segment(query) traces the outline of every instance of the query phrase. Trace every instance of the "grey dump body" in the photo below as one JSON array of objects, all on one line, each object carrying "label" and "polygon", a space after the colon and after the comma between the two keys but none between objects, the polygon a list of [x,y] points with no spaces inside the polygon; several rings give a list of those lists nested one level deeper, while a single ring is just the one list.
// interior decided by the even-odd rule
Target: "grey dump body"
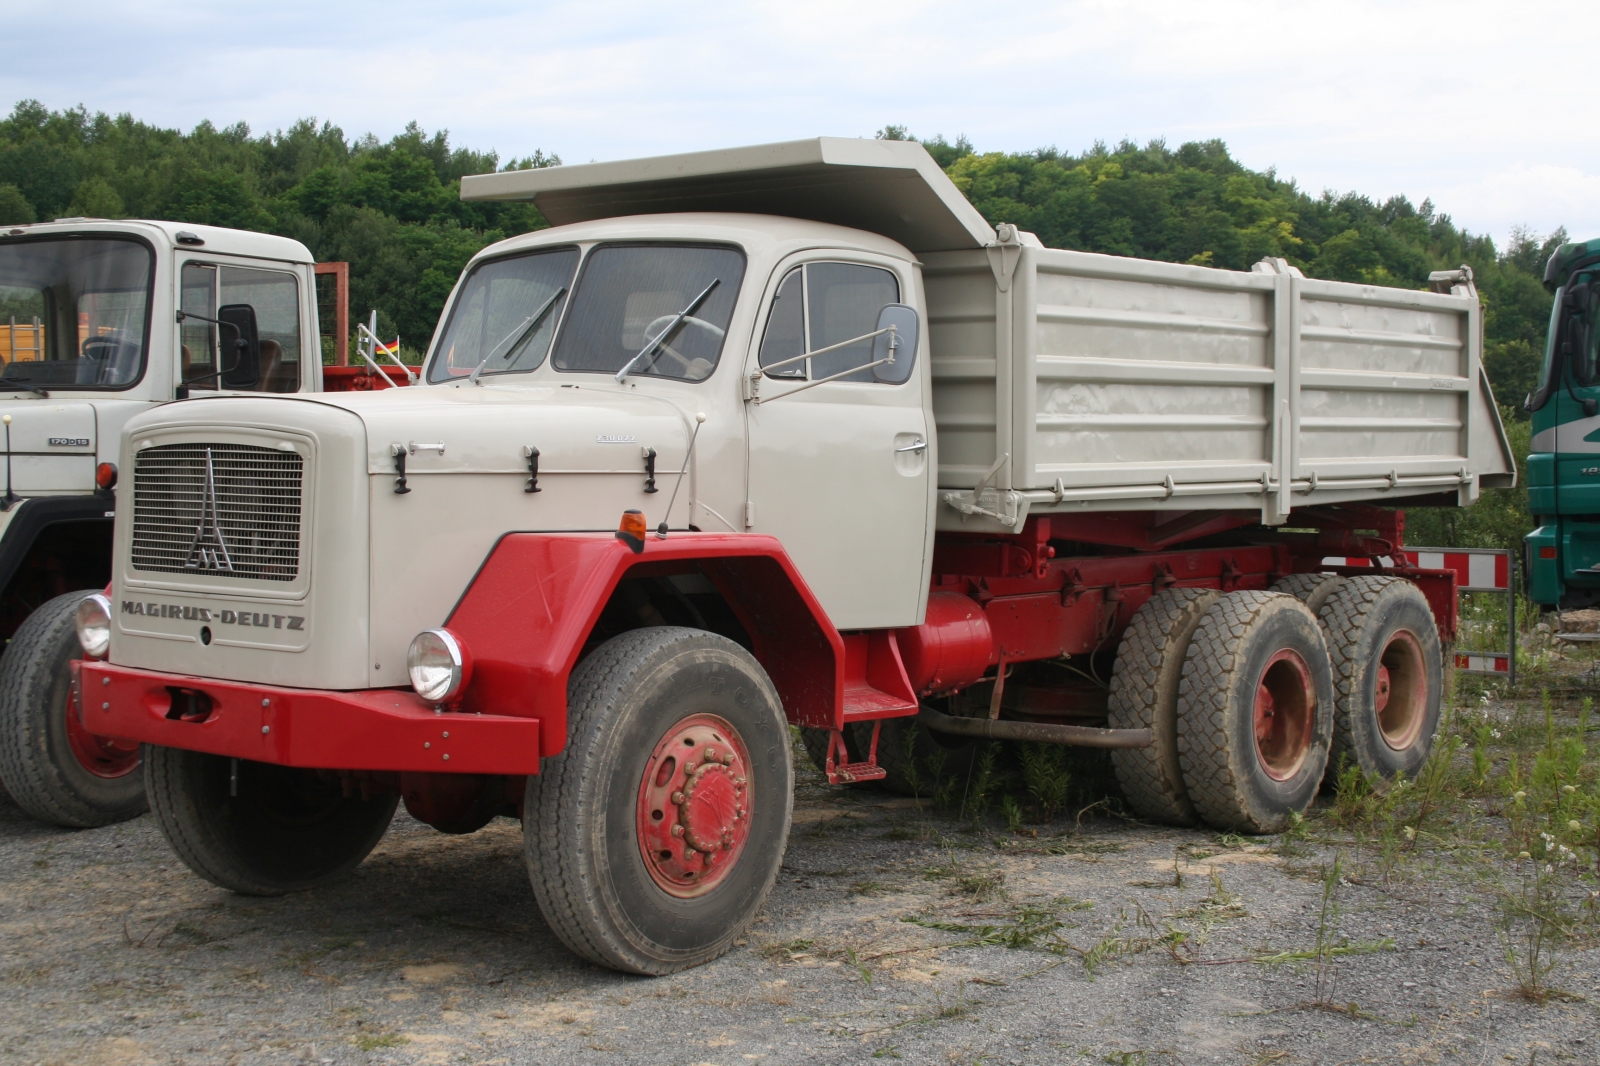
[{"label": "grey dump body", "polygon": [[1142,509],[1258,509],[1267,523],[1282,523],[1292,507],[1345,502],[1469,504],[1483,487],[1511,486],[1515,469],[1481,360],[1482,316],[1469,279],[1445,294],[1309,279],[1278,259],[1243,272],[1045,248],[1030,234],[988,224],[918,143],[821,138],[761,146],[464,178],[463,199],[532,199],[554,225],[624,215],[720,210],[772,214],[849,226],[897,239],[922,261],[930,334],[942,528],[1019,527],[1028,513]]}]

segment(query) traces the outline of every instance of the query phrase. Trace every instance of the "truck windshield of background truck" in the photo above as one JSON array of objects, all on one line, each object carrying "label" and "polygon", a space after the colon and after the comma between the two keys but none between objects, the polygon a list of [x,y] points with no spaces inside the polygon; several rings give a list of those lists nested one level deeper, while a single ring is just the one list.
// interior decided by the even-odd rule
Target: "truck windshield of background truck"
[{"label": "truck windshield of background truck", "polygon": [[437,383],[468,376],[481,366],[481,375],[529,372],[542,364],[548,352],[580,257],[574,246],[479,262],[464,280],[430,364],[427,381]]},{"label": "truck windshield of background truck", "polygon": [[0,389],[22,386],[49,389],[115,389],[130,386],[142,376],[148,341],[150,296],[153,279],[153,254],[145,244],[133,240],[104,238],[69,238],[10,242],[0,245]]},{"label": "truck windshield of background truck", "polygon": [[[741,250],[725,245],[632,243],[600,245],[589,252],[556,343],[553,364],[560,371],[617,373],[654,341],[659,341],[628,372],[698,382],[709,376],[717,364],[742,280],[746,260]],[[679,314],[715,281],[715,287],[690,315]]]}]

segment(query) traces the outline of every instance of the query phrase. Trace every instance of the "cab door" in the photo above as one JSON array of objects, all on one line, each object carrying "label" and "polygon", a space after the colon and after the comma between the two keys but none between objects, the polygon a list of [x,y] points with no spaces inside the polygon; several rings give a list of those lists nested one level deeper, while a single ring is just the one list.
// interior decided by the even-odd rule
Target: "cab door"
[{"label": "cab door", "polygon": [[272,264],[193,258],[182,262],[179,273],[179,308],[186,316],[180,327],[177,382],[190,393],[221,391],[288,393],[303,391],[308,360],[320,360],[320,351],[306,350],[306,309],[301,306],[302,281],[297,271]]},{"label": "cab door", "polygon": [[924,328],[913,342],[900,348],[892,365],[867,368],[874,359],[874,339],[856,339],[876,331],[885,305],[914,304],[916,278],[909,264],[885,257],[822,255],[785,262],[769,282],[763,319],[746,362],[748,472],[745,528],[778,537],[836,627],[845,630],[919,625],[927,596],[934,458],[924,399],[926,367]]}]

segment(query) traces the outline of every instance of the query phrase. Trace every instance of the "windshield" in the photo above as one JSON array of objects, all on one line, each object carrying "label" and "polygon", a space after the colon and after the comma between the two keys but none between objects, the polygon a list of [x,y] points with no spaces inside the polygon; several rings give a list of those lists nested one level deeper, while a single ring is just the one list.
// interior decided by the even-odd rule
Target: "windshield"
[{"label": "windshield", "polygon": [[149,302],[154,258],[146,245],[130,240],[94,237],[0,243],[0,390],[19,385],[47,388],[122,388],[140,379],[147,347]]},{"label": "windshield", "polygon": [[578,249],[568,247],[480,263],[467,275],[440,339],[428,372],[429,382],[441,382],[468,376],[481,367],[480,375],[531,371],[542,364],[550,346],[579,258]]},{"label": "windshield", "polygon": [[740,287],[745,261],[739,249],[720,245],[620,244],[599,246],[589,253],[552,359],[557,370],[615,373],[627,367],[630,375],[651,375],[691,381],[705,380],[715,368]]}]

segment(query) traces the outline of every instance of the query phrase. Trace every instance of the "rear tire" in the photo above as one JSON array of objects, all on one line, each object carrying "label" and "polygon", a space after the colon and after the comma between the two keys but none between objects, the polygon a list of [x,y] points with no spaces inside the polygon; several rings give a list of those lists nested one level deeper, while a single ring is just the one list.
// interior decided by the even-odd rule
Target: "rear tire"
[{"label": "rear tire", "polygon": [[1291,812],[1302,812],[1315,797],[1328,762],[1333,712],[1332,676],[1321,628],[1304,604],[1289,595],[1262,591],[1237,591],[1222,596],[1209,608],[1194,634],[1185,657],[1178,706],[1178,744],[1183,776],[1190,799],[1201,818],[1215,828],[1255,833],[1276,833],[1286,826]]},{"label": "rear tire", "polygon": [[384,835],[396,808],[398,796],[391,791],[366,798],[345,795],[341,781],[324,779],[315,771],[238,759],[237,795],[232,778],[235,761],[225,756],[146,745],[144,758],[146,785],[154,816],[173,850],[192,871],[215,885],[244,895],[275,896],[318,887],[346,875],[364,860]]},{"label": "rear tire", "polygon": [[147,808],[138,744],[90,734],[82,725],[71,696],[71,660],[84,658],[77,636],[75,614],[78,604],[95,589],[55,597],[38,608],[19,627],[0,658],[0,778],[20,808],[41,821],[68,828],[91,828],[127,820],[144,812]]},{"label": "rear tire", "polygon": [[1108,707],[1108,726],[1118,729],[1151,729],[1155,742],[1147,748],[1115,750],[1110,754],[1115,772],[1129,806],[1141,819],[1179,826],[1193,825],[1198,818],[1183,781],[1177,738],[1178,698],[1185,653],[1200,621],[1222,593],[1208,589],[1168,589],[1157,594],[1140,607],[1122,638],[1112,674]]},{"label": "rear tire", "polygon": [[1329,597],[1342,586],[1346,579],[1338,575],[1318,573],[1299,573],[1280,579],[1271,586],[1270,591],[1279,592],[1291,595],[1303,602],[1314,616],[1320,616],[1321,609]]},{"label": "rear tire", "polygon": [[1416,775],[1427,760],[1441,713],[1444,684],[1443,656],[1435,622],[1425,596],[1411,581],[1388,576],[1366,576],[1350,579],[1324,606],[1321,617],[1329,648],[1335,688],[1332,759],[1343,756],[1367,773],[1386,778]]},{"label": "rear tire", "polygon": [[632,973],[659,975],[698,965],[725,953],[753,920],[772,888],[786,847],[794,797],[791,751],[782,704],[767,674],[746,650],[716,634],[678,627],[653,627],[620,634],[594,651],[574,671],[569,685],[568,740],[564,751],[545,760],[542,773],[528,777],[524,818],[525,854],[534,893],[551,930],[574,952],[601,965]]}]

